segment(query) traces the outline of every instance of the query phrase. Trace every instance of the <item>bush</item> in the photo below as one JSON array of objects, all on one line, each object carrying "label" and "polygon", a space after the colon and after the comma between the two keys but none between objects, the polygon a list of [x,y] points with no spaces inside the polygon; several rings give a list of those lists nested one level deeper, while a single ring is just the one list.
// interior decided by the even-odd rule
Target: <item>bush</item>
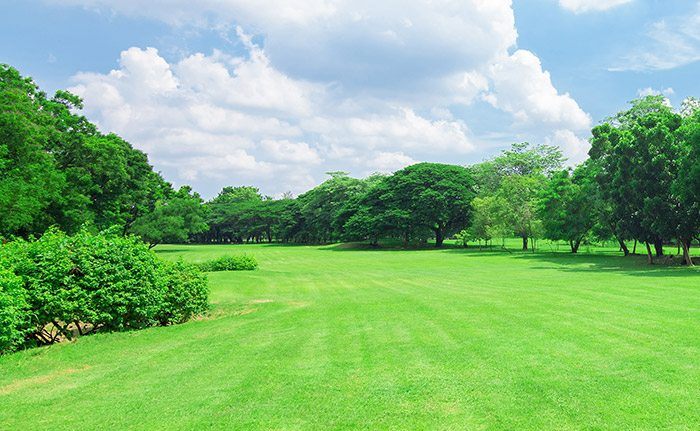
[{"label": "bush", "polygon": [[259,266],[256,260],[253,256],[247,255],[237,255],[233,256],[223,256],[219,258],[203,262],[198,264],[199,268],[203,271],[207,272],[226,271],[254,270]]},{"label": "bush", "polygon": [[26,336],[31,333],[32,327],[28,312],[29,310],[23,285],[22,279],[14,274],[11,270],[0,266],[0,354],[12,352],[20,347],[24,344]]},{"label": "bush", "polygon": [[24,317],[31,315],[31,336],[40,344],[48,344],[64,339],[99,331],[117,331],[143,328],[159,324],[180,323],[206,310],[207,294],[206,280],[196,267],[182,263],[172,264],[163,262],[136,237],[125,237],[112,232],[96,234],[83,230],[71,237],[55,229],[50,229],[37,241],[14,241],[0,247],[0,261],[4,261],[14,287],[19,276],[29,312]]},{"label": "bush", "polygon": [[206,312],[208,308],[208,284],[206,278],[196,266],[179,261],[172,263],[165,262],[162,266],[162,272],[161,279],[164,284],[164,298],[158,317],[159,323],[163,325],[181,323]]}]

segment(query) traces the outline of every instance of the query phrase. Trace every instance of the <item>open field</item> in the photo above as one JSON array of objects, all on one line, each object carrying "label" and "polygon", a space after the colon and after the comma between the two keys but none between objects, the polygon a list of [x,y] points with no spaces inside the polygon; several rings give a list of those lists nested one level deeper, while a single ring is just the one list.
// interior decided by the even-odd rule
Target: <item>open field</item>
[{"label": "open field", "polygon": [[677,267],[648,267],[643,256],[624,258],[609,253],[570,255],[563,253],[509,253],[458,249],[405,251],[352,249],[346,246],[308,246],[251,245],[247,246],[158,246],[161,257],[197,261],[230,253],[249,252],[261,263],[257,272],[210,273],[212,311],[209,317],[177,326],[87,337],[73,343],[26,351],[0,358],[0,430],[103,430],[303,429],[699,429],[700,420],[700,270]]}]

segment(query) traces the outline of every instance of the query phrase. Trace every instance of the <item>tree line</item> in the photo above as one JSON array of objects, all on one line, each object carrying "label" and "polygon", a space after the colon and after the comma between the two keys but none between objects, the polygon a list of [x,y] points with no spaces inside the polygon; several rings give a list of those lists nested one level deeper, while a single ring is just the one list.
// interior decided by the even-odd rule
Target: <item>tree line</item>
[{"label": "tree line", "polygon": [[139,235],[151,245],[167,242],[233,243],[249,242],[326,243],[341,241],[366,241],[377,246],[380,240],[395,239],[407,244],[434,240],[436,247],[452,236],[462,242],[492,242],[495,238],[520,237],[524,251],[536,246],[538,238],[567,242],[574,254],[585,242],[615,240],[625,255],[636,252],[637,243],[644,247],[650,263],[664,254],[664,246],[675,245],[682,249],[685,263],[691,265],[690,248],[700,235],[700,102],[689,97],[677,112],[660,96],[650,96],[633,101],[628,109],[610,117],[592,130],[590,158],[574,168],[566,168],[560,149],[547,145],[516,144],[490,160],[468,166],[420,162],[389,175],[376,174],[359,180],[343,172],[330,172],[327,181],[295,198],[288,194],[274,200],[252,186],[224,187],[217,196],[206,202],[188,186],[176,190],[148,165],[147,156],[116,135],[103,135],[88,120],[78,114],[82,101],[64,90],[49,98],[28,78],[24,78],[12,67],[2,66],[0,76],[0,237],[39,235],[52,224],[70,233],[87,224],[99,229],[118,225],[122,232]]}]

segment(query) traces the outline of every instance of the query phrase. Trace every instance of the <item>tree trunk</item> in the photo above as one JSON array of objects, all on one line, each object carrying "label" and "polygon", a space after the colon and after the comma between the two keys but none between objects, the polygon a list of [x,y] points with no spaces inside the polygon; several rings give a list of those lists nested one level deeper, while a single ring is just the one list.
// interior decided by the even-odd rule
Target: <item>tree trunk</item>
[{"label": "tree trunk", "polygon": [[624,254],[624,256],[628,256],[630,254],[629,250],[624,241],[624,240],[618,238],[618,240],[620,247]]},{"label": "tree trunk", "polygon": [[663,256],[663,240],[659,239],[658,239],[654,241],[654,245],[656,256],[659,257]]},{"label": "tree trunk", "polygon": [[649,243],[648,241],[645,242],[646,246],[648,259],[648,264],[652,265],[654,262],[650,244]]},{"label": "tree trunk", "polygon": [[689,240],[681,240],[680,242],[682,246],[683,250],[683,256],[685,264],[689,266],[694,266],[692,259],[690,255],[690,251],[691,241]]},{"label": "tree trunk", "polygon": [[522,249],[523,251],[527,251],[528,249],[528,239],[529,239],[527,235],[523,235],[525,236],[522,236]]},{"label": "tree trunk", "polygon": [[443,236],[443,232],[441,228],[439,226],[435,231],[436,242],[435,247],[442,247],[444,239]]},{"label": "tree trunk", "polygon": [[632,255],[636,254],[637,242],[638,242],[635,238],[634,243],[632,254],[634,254]]},{"label": "tree trunk", "polygon": [[580,246],[581,241],[582,240],[578,239],[574,241],[570,241],[571,251],[571,253],[575,254],[577,253]]}]

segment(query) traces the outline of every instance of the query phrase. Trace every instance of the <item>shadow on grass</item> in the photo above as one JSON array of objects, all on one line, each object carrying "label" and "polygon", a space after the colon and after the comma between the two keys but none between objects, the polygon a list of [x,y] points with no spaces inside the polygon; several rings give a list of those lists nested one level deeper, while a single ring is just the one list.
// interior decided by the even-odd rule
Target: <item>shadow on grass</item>
[{"label": "shadow on grass", "polygon": [[157,247],[152,250],[157,254],[163,254],[174,253],[191,251],[191,249],[183,248],[163,249],[158,249]]},{"label": "shadow on grass", "polygon": [[[477,257],[500,256],[526,260],[535,265],[531,269],[555,269],[571,273],[616,272],[638,276],[653,277],[676,276],[700,276],[700,268],[688,268],[682,264],[682,260],[679,256],[675,256],[668,262],[648,265],[646,255],[634,255],[624,256],[618,251],[604,249],[573,254],[563,249],[559,251],[549,250],[539,250],[535,252],[509,249],[500,246],[484,247],[464,247],[446,243],[442,248],[436,248],[431,244],[405,247],[394,244],[375,246],[365,243],[343,243],[329,246],[318,247],[324,250],[349,252],[356,251],[429,251],[462,254],[466,257],[471,256]],[[536,262],[541,262],[543,266],[537,266]]]},{"label": "shadow on grass", "polygon": [[700,270],[696,268],[689,268],[683,265],[681,257],[675,256],[667,262],[648,265],[646,255],[633,255],[627,256],[591,253],[577,254],[551,253],[535,253],[530,255],[523,253],[516,258],[537,262],[547,263],[549,266],[533,266],[532,269],[546,269],[551,270],[555,264],[554,268],[565,272],[576,273],[607,272],[623,273],[634,276],[653,277],[680,276],[700,276]]}]

